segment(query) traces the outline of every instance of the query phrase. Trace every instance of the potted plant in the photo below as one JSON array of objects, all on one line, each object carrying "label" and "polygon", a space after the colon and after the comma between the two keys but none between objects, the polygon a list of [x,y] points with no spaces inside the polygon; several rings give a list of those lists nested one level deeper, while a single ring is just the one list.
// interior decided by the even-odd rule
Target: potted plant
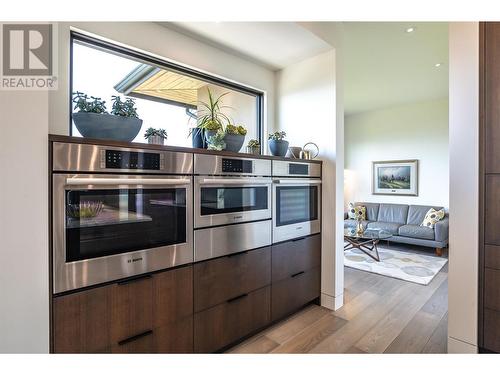
[{"label": "potted plant", "polygon": [[127,98],[123,102],[119,96],[113,96],[111,113],[107,113],[105,102],[98,97],[88,96],[80,91],[73,94],[74,109],[79,111],[72,114],[75,125],[81,134],[85,137],[91,138],[108,139],[130,142],[136,137],[140,130],[143,122],[138,116],[135,105],[135,101],[131,98]]},{"label": "potted plant", "polygon": [[260,144],[259,140],[255,139],[251,139],[248,143],[246,147],[247,151],[247,153],[256,155],[260,155]]},{"label": "potted plant", "polygon": [[279,156],[283,157],[286,155],[288,148],[289,142],[284,139],[286,137],[286,133],[283,131],[279,131],[281,132],[276,132],[268,135],[268,143],[271,154],[275,156]]},{"label": "potted plant", "polygon": [[224,140],[226,144],[226,150],[234,152],[239,152],[244,142],[245,137],[247,133],[247,131],[243,126],[239,126],[231,124],[228,124],[225,129],[225,135]]},{"label": "potted plant", "polygon": [[226,146],[226,144],[224,140],[226,133],[221,129],[214,134],[209,136],[207,140],[208,148],[209,150],[213,150],[220,151],[224,150]]},{"label": "potted plant", "polygon": [[203,130],[207,141],[211,137],[224,128],[223,123],[225,122],[230,123],[230,118],[223,113],[223,109],[228,107],[222,105],[222,98],[229,93],[227,92],[222,94],[217,97],[214,96],[209,88],[207,88],[208,94],[208,102],[200,101],[199,106],[197,123],[197,127]]},{"label": "potted plant", "polygon": [[167,138],[167,133],[165,129],[156,129],[151,127],[147,129],[145,133],[144,138],[147,139],[149,144],[155,144],[164,145],[165,141]]}]

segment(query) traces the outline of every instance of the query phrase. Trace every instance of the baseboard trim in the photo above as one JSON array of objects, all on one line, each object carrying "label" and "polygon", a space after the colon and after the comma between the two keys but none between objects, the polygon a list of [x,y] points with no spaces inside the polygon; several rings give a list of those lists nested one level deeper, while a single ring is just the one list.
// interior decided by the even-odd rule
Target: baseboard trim
[{"label": "baseboard trim", "polygon": [[449,336],[448,339],[448,353],[453,354],[477,354],[478,352],[478,346],[463,341]]},{"label": "baseboard trim", "polygon": [[321,297],[320,302],[321,300],[321,306],[322,306],[333,311],[340,309],[343,305],[343,294],[341,294],[335,297],[322,293],[321,292]]}]

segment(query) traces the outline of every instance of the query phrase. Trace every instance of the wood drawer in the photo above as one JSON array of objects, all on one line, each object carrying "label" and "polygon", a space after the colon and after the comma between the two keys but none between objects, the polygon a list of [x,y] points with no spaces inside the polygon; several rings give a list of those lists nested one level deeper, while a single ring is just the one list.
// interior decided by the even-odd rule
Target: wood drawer
[{"label": "wood drawer", "polygon": [[194,265],[194,309],[197,312],[224,302],[232,298],[252,291],[263,287],[270,284],[271,276],[271,251],[270,247],[254,250],[247,252],[235,254],[212,260],[199,263]]},{"label": "wood drawer", "polygon": [[485,267],[492,268],[500,270],[500,246],[490,245],[485,245]]},{"label": "wood drawer", "polygon": [[153,329],[153,280],[152,276],[145,276],[145,277],[122,282],[113,285],[112,294],[112,311],[111,334],[112,346],[116,346],[119,342]]},{"label": "wood drawer", "polygon": [[495,310],[500,311],[500,270],[496,270],[488,268],[484,268],[484,307]]},{"label": "wood drawer", "polygon": [[274,245],[272,247],[272,279],[273,283],[288,278],[296,273],[306,271],[320,266],[321,262],[321,234],[315,235]]},{"label": "wood drawer", "polygon": [[320,277],[321,274],[320,267],[316,267],[315,269],[309,270],[272,284],[271,307],[272,317],[272,321],[280,319],[296,310],[300,307],[315,299],[320,296],[320,286],[321,282]]},{"label": "wood drawer", "polygon": [[195,313],[194,318],[194,351],[197,353],[208,353],[216,351],[257,330],[267,325],[270,321],[270,287],[268,286],[252,292],[240,298],[228,301],[201,312]]},{"label": "wood drawer", "polygon": [[484,348],[492,351],[500,353],[500,312],[492,310],[486,308],[484,311],[484,331],[483,335],[484,339]]},{"label": "wood drawer", "polygon": [[53,298],[53,349],[55,353],[101,353],[110,352],[111,312],[111,286],[107,286]]}]

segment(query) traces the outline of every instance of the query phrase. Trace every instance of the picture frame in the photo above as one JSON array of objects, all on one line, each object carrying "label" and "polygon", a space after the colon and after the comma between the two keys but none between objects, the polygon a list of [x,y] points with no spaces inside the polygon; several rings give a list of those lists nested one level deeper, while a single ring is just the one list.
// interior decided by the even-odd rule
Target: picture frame
[{"label": "picture frame", "polygon": [[372,161],[372,195],[389,195],[412,196],[418,196],[418,160],[393,160],[389,161]]}]

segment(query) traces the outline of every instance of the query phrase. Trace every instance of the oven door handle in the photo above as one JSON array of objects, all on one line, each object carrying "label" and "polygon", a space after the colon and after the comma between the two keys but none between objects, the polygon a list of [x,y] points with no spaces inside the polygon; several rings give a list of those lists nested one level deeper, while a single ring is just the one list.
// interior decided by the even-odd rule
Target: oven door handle
[{"label": "oven door handle", "polygon": [[322,184],[322,180],[302,179],[282,179],[278,180],[273,180],[273,183],[278,184],[292,184],[296,185],[300,184],[305,185],[317,185]]},{"label": "oven door handle", "polygon": [[116,186],[125,185],[189,185],[192,181],[189,179],[183,179],[161,178],[156,179],[150,178],[90,178],[75,177],[66,179],[66,184],[71,186],[92,185],[112,185]]},{"label": "oven door handle", "polygon": [[200,184],[207,185],[241,185],[245,184],[254,185],[268,185],[273,182],[269,179],[247,178],[231,178],[223,179],[225,178],[216,179],[218,178],[212,179],[207,179],[200,180]]}]

